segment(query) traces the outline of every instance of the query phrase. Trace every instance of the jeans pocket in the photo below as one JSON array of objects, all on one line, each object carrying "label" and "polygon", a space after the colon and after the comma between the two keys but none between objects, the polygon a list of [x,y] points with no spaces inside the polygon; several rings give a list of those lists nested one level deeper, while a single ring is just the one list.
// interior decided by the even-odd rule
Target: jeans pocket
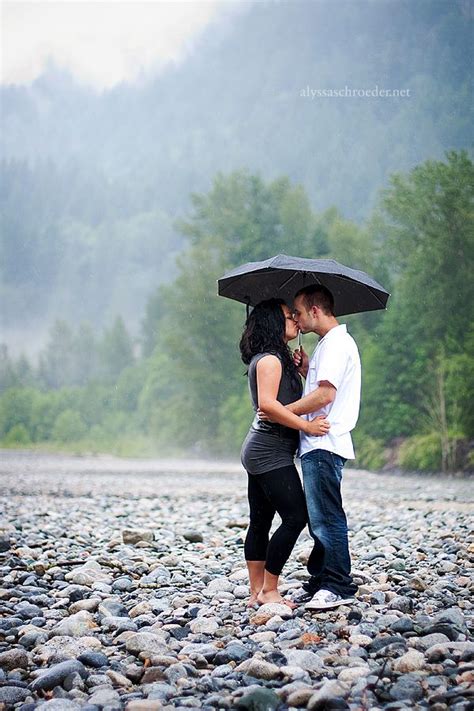
[{"label": "jeans pocket", "polygon": [[330,452],[333,464],[339,468],[343,468],[347,460],[343,457],[333,452]]}]

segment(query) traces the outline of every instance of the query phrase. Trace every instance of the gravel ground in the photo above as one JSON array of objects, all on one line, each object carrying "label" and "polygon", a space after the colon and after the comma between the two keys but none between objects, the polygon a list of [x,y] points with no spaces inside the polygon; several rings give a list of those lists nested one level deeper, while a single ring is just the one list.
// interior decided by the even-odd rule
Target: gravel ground
[{"label": "gravel ground", "polygon": [[[0,462],[1,517],[0,526],[0,709],[69,711],[183,709],[381,709],[421,708],[466,710],[474,707],[473,577],[474,537],[469,527],[472,511],[472,482],[441,477],[388,475],[346,469],[343,496],[349,520],[353,571],[360,590],[353,604],[320,614],[273,604],[248,611],[243,545],[247,520],[246,477],[239,464],[217,462],[124,460],[111,457],[65,457],[3,451]],[[289,595],[298,592],[307,576],[304,564],[312,543],[305,530],[285,568],[281,591]]]}]

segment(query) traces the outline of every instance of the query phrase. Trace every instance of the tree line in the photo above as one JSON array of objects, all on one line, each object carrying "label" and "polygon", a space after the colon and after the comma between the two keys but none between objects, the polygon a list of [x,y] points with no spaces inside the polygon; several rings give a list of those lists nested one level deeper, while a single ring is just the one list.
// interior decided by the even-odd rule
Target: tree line
[{"label": "tree line", "polygon": [[[190,191],[207,192],[216,172],[224,165],[227,172],[242,166],[269,179],[284,173],[302,183],[314,209],[321,211],[333,203],[351,220],[365,221],[373,206],[376,192],[394,170],[407,170],[428,157],[440,159],[446,149],[467,147],[472,144],[472,14],[467,0],[413,2],[409,0],[344,2],[301,0],[297,2],[244,2],[230,25],[210,24],[188,59],[136,84],[123,84],[99,93],[52,66],[29,86],[0,85],[1,118],[0,151],[0,301],[5,340],[37,333],[42,340],[57,315],[71,322],[89,321],[96,329],[109,325],[118,312],[130,328],[137,329],[149,292],[175,274],[174,262],[183,245],[172,223],[187,208]],[[410,98],[301,98],[301,88],[373,89],[376,83],[380,89],[410,89]]]},{"label": "tree line", "polygon": [[[192,195],[192,212],[176,224],[186,244],[176,264],[176,278],[150,295],[142,320],[139,343],[134,346],[120,318],[99,340],[85,323],[77,328],[57,322],[35,369],[23,358],[13,361],[4,347],[1,356],[0,434],[3,445],[63,446],[76,451],[112,451],[124,454],[163,454],[190,453],[235,457],[251,419],[245,372],[237,346],[245,318],[243,305],[216,296],[216,279],[227,270],[243,262],[259,260],[281,252],[311,258],[332,258],[370,273],[392,293],[387,311],[355,315],[343,319],[358,343],[362,358],[363,380],[361,415],[355,434],[357,465],[376,469],[391,463],[406,469],[428,471],[469,469],[473,467],[474,410],[473,217],[474,165],[466,151],[450,151],[442,161],[426,161],[409,172],[394,174],[380,195],[376,207],[363,226],[344,218],[336,207],[315,213],[304,188],[283,177],[270,181],[244,171],[216,175],[210,192]],[[315,344],[309,335],[303,341],[307,351]]]}]

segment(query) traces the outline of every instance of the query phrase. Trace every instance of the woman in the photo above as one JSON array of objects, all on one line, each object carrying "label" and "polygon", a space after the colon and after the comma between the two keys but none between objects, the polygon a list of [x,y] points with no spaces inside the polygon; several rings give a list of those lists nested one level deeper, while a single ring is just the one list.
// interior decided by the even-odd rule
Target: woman
[{"label": "woman", "polygon": [[[299,430],[318,436],[329,432],[329,423],[321,416],[310,422],[293,414],[284,406],[302,397],[302,384],[287,344],[298,335],[298,328],[287,305],[280,298],[259,302],[247,319],[240,343],[241,358],[248,367],[249,388],[255,413],[259,407],[267,413],[272,422],[262,421],[255,417],[242,446],[241,461],[248,474],[248,493],[250,512],[250,523],[245,542],[245,556],[249,573],[251,595],[247,606],[272,602],[283,602],[292,607],[292,603],[282,598],[278,591],[279,575],[307,521],[306,503],[300,479],[293,461],[299,442]],[[269,541],[269,532],[276,511],[280,515],[282,522]]]}]

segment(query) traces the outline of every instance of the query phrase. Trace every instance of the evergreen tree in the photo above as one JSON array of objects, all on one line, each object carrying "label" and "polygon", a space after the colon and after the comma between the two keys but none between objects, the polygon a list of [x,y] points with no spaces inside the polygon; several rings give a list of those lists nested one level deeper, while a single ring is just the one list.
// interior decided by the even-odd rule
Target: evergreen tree
[{"label": "evergreen tree", "polygon": [[46,387],[51,388],[59,388],[65,385],[69,385],[74,382],[75,368],[75,342],[73,332],[70,326],[63,320],[57,319],[54,323],[50,331],[49,339],[45,349],[40,355],[39,362],[39,377]]},{"label": "evergreen tree", "polygon": [[8,346],[4,343],[0,343],[0,394],[9,388],[13,387],[17,384],[14,370],[14,366],[8,352]]},{"label": "evergreen tree", "polygon": [[134,360],[133,347],[133,342],[126,328],[122,317],[118,316],[115,320],[111,328],[105,331],[101,342],[99,348],[101,372],[105,381],[110,382],[114,382],[125,368],[133,364]]},{"label": "evergreen tree", "polygon": [[75,346],[74,383],[82,386],[94,379],[98,378],[100,374],[99,366],[98,343],[90,323],[82,322],[79,327],[76,335],[74,339]]},{"label": "evergreen tree", "polygon": [[[465,152],[448,152],[445,161],[429,161],[417,167],[407,175],[396,175],[382,197],[388,237],[385,257],[394,270],[393,292],[387,315],[380,323],[366,357],[365,369],[365,400],[363,426],[369,433],[385,438],[412,434],[430,427],[439,431],[440,416],[432,416],[430,425],[427,420],[427,403],[446,401],[443,415],[447,430],[460,428],[458,402],[466,405],[461,428],[465,436],[473,437],[471,409],[465,394],[473,391],[470,382],[474,357],[472,333],[474,325],[474,214],[474,165]],[[464,362],[464,369],[457,369],[457,378],[449,377],[453,364]]]}]

